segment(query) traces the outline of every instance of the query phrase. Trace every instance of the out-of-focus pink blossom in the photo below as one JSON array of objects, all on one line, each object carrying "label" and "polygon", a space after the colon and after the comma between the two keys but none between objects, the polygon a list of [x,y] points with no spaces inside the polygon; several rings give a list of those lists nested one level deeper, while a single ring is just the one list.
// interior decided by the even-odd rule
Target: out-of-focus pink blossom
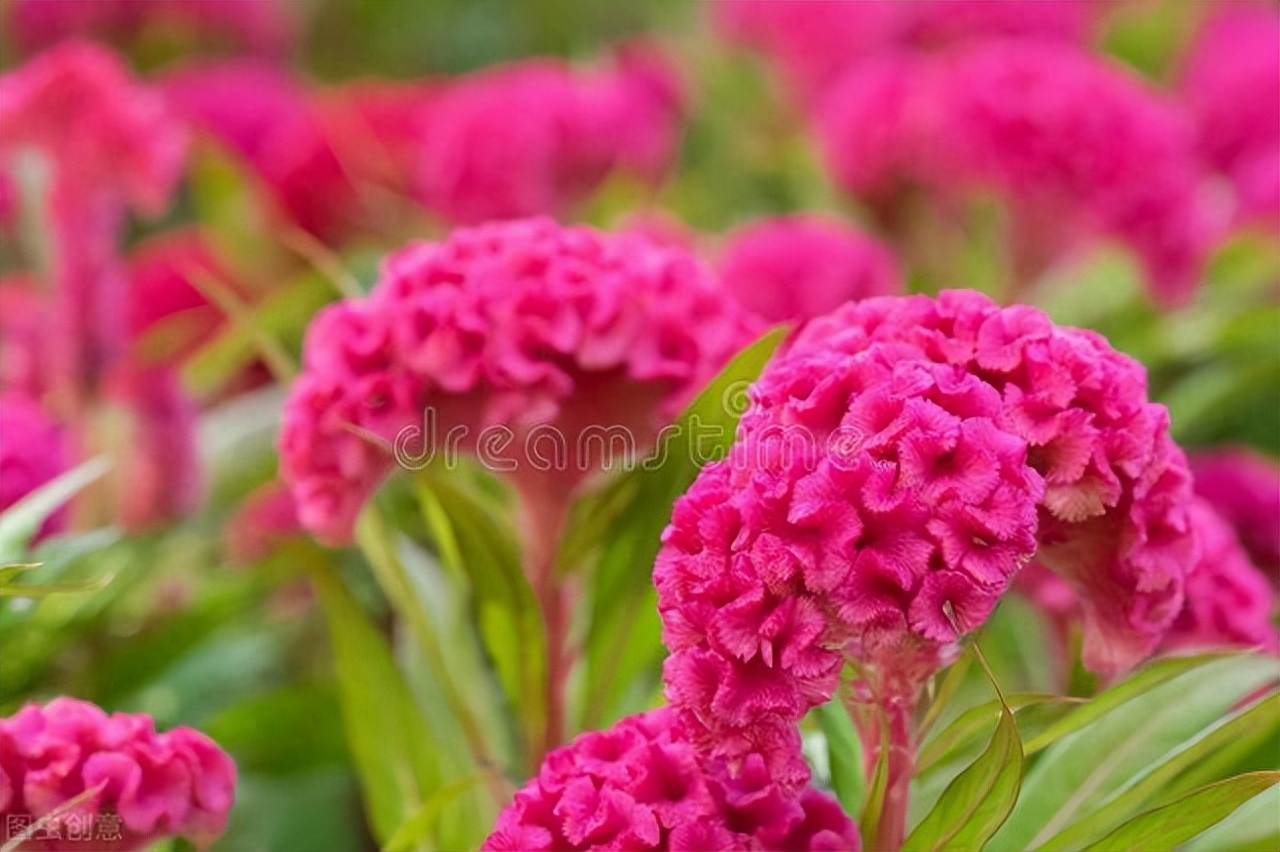
[{"label": "out-of-focus pink blossom", "polygon": [[197,445],[197,409],[195,403],[183,390],[176,375],[165,366],[124,365],[111,376],[107,386],[107,398],[121,408],[125,415],[125,434],[122,455],[118,463],[116,508],[118,521],[129,531],[146,530],[188,515],[202,500],[202,482]]},{"label": "out-of-focus pink blossom", "polygon": [[154,342],[160,355],[179,357],[210,338],[223,323],[223,314],[193,281],[196,276],[207,275],[222,284],[223,272],[198,228],[170,230],[139,245],[128,257],[129,292],[128,319],[129,333],[134,340],[156,335],[165,339]]},{"label": "out-of-focus pink blossom", "polygon": [[1245,447],[1231,447],[1193,453],[1190,459],[1196,493],[1210,503],[1215,511],[1230,524],[1254,563],[1276,586],[1280,586],[1280,463]]},{"label": "out-of-focus pink blossom", "polygon": [[48,343],[46,306],[35,282],[27,276],[13,276],[0,279],[0,392],[16,391],[31,396],[40,396],[47,387],[48,373],[47,364],[42,363],[41,355]]},{"label": "out-of-focus pink blossom", "polygon": [[1267,2],[1228,2],[1215,5],[1196,40],[1181,75],[1180,90],[1194,116],[1201,153],[1212,167],[1227,177],[1235,187],[1237,220],[1280,223],[1280,22],[1280,9]]},{"label": "out-of-focus pink blossom", "polygon": [[272,481],[254,491],[242,503],[228,523],[223,538],[224,546],[233,561],[243,564],[258,562],[268,557],[279,543],[303,532],[292,493],[280,482]]},{"label": "out-of-focus pink blossom", "polygon": [[46,160],[56,192],[82,197],[101,194],[127,199],[141,211],[153,214],[163,211],[175,187],[185,158],[186,136],[158,93],[133,81],[122,63],[105,48],[73,41],[39,55],[21,67],[0,77],[0,150],[11,163],[26,151],[33,151]]},{"label": "out-of-focus pink blossom", "polygon": [[724,287],[748,309],[770,322],[805,320],[826,313],[847,301],[901,292],[902,283],[896,261],[886,247],[874,239],[850,227],[816,216],[799,215],[759,220],[733,232],[723,252],[720,267]]},{"label": "out-of-focus pink blossom", "polygon": [[452,83],[427,112],[418,175],[419,194],[430,209],[448,221],[462,224],[542,214],[562,214],[596,188],[615,169],[635,172],[649,180],[661,176],[674,152],[676,126],[682,104],[679,83],[665,62],[649,49],[637,48],[620,53],[616,70],[581,74],[551,60],[533,60],[488,70]]},{"label": "out-of-focus pink blossom", "polygon": [[1185,604],[1163,645],[1170,649],[1233,646],[1255,647],[1273,651],[1280,647],[1280,637],[1271,619],[1276,609],[1275,593],[1263,575],[1251,562],[1232,529],[1204,499],[1198,499],[1193,510],[1193,518],[1201,549],[1201,559],[1187,577]]},{"label": "out-of-focus pink blossom", "polygon": [[1087,240],[1114,239],[1128,245],[1141,260],[1153,293],[1168,303],[1186,299],[1197,286],[1205,257],[1219,226],[1204,200],[1189,118],[1130,74],[1084,53],[1060,46],[997,40],[972,49],[935,57],[898,55],[855,68],[834,85],[819,111],[817,124],[827,163],[842,187],[883,209],[909,188],[921,188],[944,200],[978,192],[993,192],[1008,204],[1015,259],[1022,277],[1032,277]]},{"label": "out-of-focus pink blossom", "polygon": [[[62,429],[45,411],[36,400],[18,392],[8,391],[0,395],[0,510],[6,509],[69,468],[67,441]],[[57,532],[65,524],[65,512],[59,511],[49,517],[40,530],[41,536]]]},{"label": "out-of-focus pink blossom", "polygon": [[82,38],[108,42],[124,49],[159,40],[190,50],[205,48],[280,54],[294,42],[296,24],[293,5],[283,0],[238,0],[230,4],[224,0],[13,0],[8,6],[7,22],[16,42],[25,53],[35,53],[67,39]]},{"label": "out-of-focus pink blossom", "polygon": [[536,777],[517,793],[514,802],[501,813],[494,831],[480,848],[487,850],[585,850],[589,849],[668,850],[787,850],[791,852],[861,849],[854,823],[829,796],[807,787],[797,796],[774,785],[758,755],[747,758],[739,772],[731,776],[726,763],[702,759],[688,742],[673,712],[659,709],[624,719],[608,730],[580,735],[574,742],[549,754]]},{"label": "out-of-focus pink blossom", "polygon": [[[534,219],[457,230],[443,243],[414,243],[389,257],[369,299],[345,301],[321,313],[310,326],[304,350],[304,370],[286,406],[281,441],[282,473],[294,492],[303,525],[330,541],[344,541],[360,508],[395,462],[394,453],[425,461],[447,446],[445,433],[457,426],[465,433],[450,445],[465,452],[497,453],[500,457],[481,461],[529,486],[534,479],[566,490],[601,466],[617,449],[600,430],[621,429],[636,452],[650,445],[662,423],[752,337],[758,325],[722,295],[712,275],[685,251],[658,246],[633,233],[611,234]],[[483,428],[493,426],[511,430],[510,446],[477,447]]]},{"label": "out-of-focus pink blossom", "polygon": [[166,80],[165,92],[174,109],[188,121],[213,136],[242,159],[267,187],[280,216],[321,239],[335,243],[347,236],[364,216],[358,193],[326,137],[304,86],[279,67],[259,60],[237,60],[218,64],[197,66],[177,71]]},{"label": "out-of-focus pink blossom", "polygon": [[810,103],[816,103],[826,88],[851,66],[886,53],[955,47],[991,38],[1010,37],[1037,42],[1082,43],[1090,37],[1104,4],[1077,0],[951,0],[945,2],[910,0],[822,0],[799,2],[788,0],[722,0],[714,5],[716,26],[729,40],[757,49],[780,68],[790,87]]},{"label": "out-of-focus pink blossom", "polygon": [[[84,792],[99,791],[56,820],[46,836],[65,837],[75,827],[112,813],[118,818],[119,840],[98,836],[93,848],[117,852],[140,850],[164,837],[183,836],[199,844],[208,844],[223,832],[235,794],[236,772],[232,759],[203,734],[185,727],[158,734],[150,717],[142,714],[107,714],[91,703],[59,697],[44,706],[29,704],[0,723],[0,836],[7,842],[23,819],[37,820]],[[64,840],[32,840],[19,845],[19,849],[35,852],[68,848]]]}]

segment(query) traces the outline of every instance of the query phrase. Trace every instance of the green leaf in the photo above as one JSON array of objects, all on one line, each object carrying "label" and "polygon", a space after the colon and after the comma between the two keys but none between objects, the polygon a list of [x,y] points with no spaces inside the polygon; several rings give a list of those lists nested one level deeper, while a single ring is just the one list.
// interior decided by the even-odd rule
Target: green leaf
[{"label": "green leaf", "polygon": [[545,695],[546,659],[546,638],[536,598],[521,565],[519,552],[510,529],[478,499],[452,482],[448,473],[427,469],[416,478],[419,505],[442,560],[455,576],[463,579],[469,592],[471,613],[511,707],[519,709],[527,738],[535,736],[545,723],[546,709],[538,700]]},{"label": "green leaf", "polygon": [[[668,524],[673,502],[689,487],[703,464],[722,456],[732,443],[746,386],[756,378],[786,334],[786,327],[776,327],[739,353],[661,436],[655,453],[612,488],[623,489],[630,496],[609,523],[600,523],[599,554],[587,581],[590,618],[585,646],[586,672],[581,727],[594,728],[611,722],[624,711],[621,700],[637,680],[657,679],[663,653],[651,575],[663,528]],[[589,550],[581,534],[569,532],[577,554]]]},{"label": "green leaf", "polygon": [[377,839],[384,844],[419,806],[441,786],[442,779],[434,755],[441,747],[434,732],[428,728],[397,669],[385,641],[344,587],[337,573],[329,565],[316,561],[309,568],[329,625],[346,735],[359,777],[371,826]]},{"label": "green leaf", "polygon": [[1214,724],[1194,738],[1176,747],[1173,752],[1141,773],[1104,805],[1060,832],[1039,847],[1044,852],[1076,848],[1103,835],[1162,793],[1167,797],[1193,788],[1207,776],[1216,782],[1215,769],[1269,740],[1275,740],[1280,728],[1280,693],[1274,693],[1218,724]]},{"label": "green leaf", "polygon": [[866,785],[864,774],[861,740],[851,720],[838,701],[831,701],[816,708],[814,712],[825,737],[832,787],[841,805],[847,813],[857,813],[861,807]]},{"label": "green leaf", "polygon": [[111,466],[107,459],[100,457],[90,460],[62,474],[31,492],[0,514],[0,563],[22,563],[31,543],[44,521],[70,499],[109,470]]},{"label": "green leaf", "polygon": [[421,842],[429,839],[434,835],[444,809],[454,800],[481,781],[482,777],[480,771],[472,775],[444,785],[434,792],[410,818],[404,822],[384,846],[384,852],[410,852]]},{"label": "green leaf", "polygon": [[1276,816],[1280,811],[1280,786],[1272,787],[1244,803],[1227,817],[1186,843],[1182,852],[1274,852],[1280,848],[1280,820]]},{"label": "green leaf", "polygon": [[[1136,675],[1131,681],[1158,684],[1136,695],[1131,682],[1122,683],[1070,714],[1059,726],[1083,715],[1088,722],[1056,740],[1040,754],[1024,780],[1023,791],[1012,815],[995,839],[1002,848],[1036,848],[1073,823],[1096,810],[1162,758],[1197,737],[1206,727],[1217,724],[1239,701],[1276,678],[1275,663],[1263,655],[1239,654],[1161,662]],[[1169,678],[1160,676],[1179,667],[1173,663],[1184,663],[1180,676]],[[1098,702],[1109,708],[1100,714],[1093,706]],[[1114,695],[1128,696],[1117,705]]]},{"label": "green leaf", "polygon": [[1143,813],[1127,822],[1087,849],[1091,852],[1141,852],[1154,849],[1171,849],[1220,822],[1247,801],[1280,782],[1280,772],[1264,771],[1245,774],[1213,783]]},{"label": "green leaf", "polygon": [[[1002,712],[1002,702],[994,700],[967,710],[958,717],[945,729],[926,741],[917,758],[916,771],[918,775],[929,771],[946,760],[955,752],[961,749],[987,730],[993,719],[998,725]],[[1037,707],[1060,712],[1084,703],[1083,699],[1034,693],[1008,695],[1007,706],[1017,716],[1022,710]]]},{"label": "green leaf", "polygon": [[1144,695],[1164,683],[1192,671],[1224,659],[1239,658],[1242,652],[1228,651],[1189,656],[1166,658],[1155,662],[1142,669],[1121,683],[1090,700],[1087,704],[1025,743],[1026,755],[1035,754],[1067,735],[1084,728],[1112,710]]},{"label": "green leaf", "polygon": [[860,836],[867,839],[868,844],[880,835],[880,824],[885,808],[885,802],[888,791],[888,777],[889,773],[888,760],[890,751],[886,724],[881,724],[879,728],[883,734],[876,762],[859,817]]},{"label": "green leaf", "polygon": [[933,808],[909,835],[903,847],[908,850],[980,850],[1008,818],[1018,798],[1023,773],[1024,751],[1014,715],[975,643],[973,650],[997,693],[1001,717],[986,749],[948,785]]}]

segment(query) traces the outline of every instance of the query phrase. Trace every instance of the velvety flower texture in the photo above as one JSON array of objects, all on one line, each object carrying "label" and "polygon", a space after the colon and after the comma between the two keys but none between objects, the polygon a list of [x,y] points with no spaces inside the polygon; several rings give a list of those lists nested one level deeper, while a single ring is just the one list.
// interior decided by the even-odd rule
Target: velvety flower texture
[{"label": "velvety flower texture", "polygon": [[469,224],[493,219],[562,214],[596,188],[615,169],[651,180],[659,178],[674,154],[683,99],[679,79],[658,53],[641,46],[620,51],[613,70],[580,73],[552,60],[535,60],[489,69],[452,83],[425,114],[418,174],[418,195],[433,212],[452,223]]},{"label": "velvety flower texture", "polygon": [[514,802],[500,815],[495,830],[480,848],[487,850],[699,850],[786,850],[792,852],[839,850],[856,852],[861,847],[854,824],[831,797],[809,788],[794,796],[772,783],[759,756],[747,759],[741,772],[731,776],[722,762],[702,760],[685,738],[674,714],[664,708],[626,718],[607,731],[586,734],[548,755],[538,775],[516,794]]},{"label": "velvety flower texture", "polygon": [[[123,852],[142,849],[162,837],[184,836],[198,843],[209,843],[222,832],[234,798],[236,773],[232,760],[203,734],[185,727],[158,734],[150,717],[140,714],[107,714],[91,703],[60,697],[43,706],[31,704],[0,722],[0,815],[39,818],[81,794],[102,784],[102,790],[62,818],[65,831],[111,813],[119,818],[120,840],[93,843],[94,848]],[[34,850],[68,848],[57,841],[31,841],[20,848]],[[13,822],[2,820],[5,841]]]},{"label": "velvety flower texture", "polygon": [[894,56],[856,68],[836,83],[818,111],[817,124],[827,162],[841,186],[883,208],[913,186],[945,197],[991,191],[1007,202],[1018,274],[1029,279],[1088,239],[1117,239],[1137,253],[1155,295],[1172,303],[1186,298],[1198,284],[1204,259],[1218,226],[1201,195],[1199,166],[1190,119],[1131,74],[1082,52],[1053,45],[999,41],[940,57]]},{"label": "velvety flower texture", "polygon": [[[414,243],[386,259],[380,281],[367,299],[345,301],[321,313],[310,326],[304,350],[304,370],[286,406],[281,442],[282,474],[292,488],[304,526],[331,542],[345,539],[361,506],[394,464],[390,446],[406,426],[417,428],[410,442],[396,447],[424,460],[435,454],[455,426],[464,433],[451,446],[474,453],[485,426],[502,426],[512,431],[507,443],[480,445],[482,463],[527,483],[533,479],[565,490],[600,466],[604,442],[589,440],[593,429],[624,427],[638,452],[652,442],[660,425],[758,331],[756,323],[720,294],[714,278],[686,251],[656,245],[635,234],[607,234],[536,218],[458,230],[442,243]],[[554,430],[546,447],[531,446],[532,429],[541,425]]]},{"label": "velvety flower texture", "polygon": [[1232,182],[1236,196],[1236,218],[1244,222],[1280,223],[1280,48],[1280,9],[1268,2],[1228,2],[1215,5],[1197,38],[1183,69],[1179,88],[1195,118],[1201,153],[1210,164]]},{"label": "velvety flower texture", "polygon": [[1070,0],[946,0],[914,0],[804,0],[720,0],[714,6],[716,26],[726,38],[761,51],[779,67],[791,88],[810,103],[816,103],[826,88],[844,71],[866,59],[898,51],[949,47],[1004,35],[1041,42],[1082,42],[1090,35],[1103,4]]},{"label": "velvety flower texture", "polygon": [[1280,463],[1246,447],[1229,447],[1192,453],[1190,459],[1196,493],[1209,502],[1217,513],[1230,523],[1254,564],[1280,588]]},{"label": "velvety flower texture", "polygon": [[847,656],[877,702],[910,706],[928,675],[947,661],[958,635],[982,624],[1020,567],[1033,556],[1067,578],[1085,604],[1086,664],[1112,675],[1152,652],[1182,607],[1185,576],[1197,553],[1187,514],[1191,493],[1185,461],[1168,436],[1167,414],[1147,401],[1143,369],[1090,332],[1055,327],[1041,312],[1025,307],[1000,308],[977,292],[949,291],[937,297],[879,298],[852,304],[808,324],[756,382],[734,446],[724,461],[707,467],[676,506],[655,571],[664,640],[671,652],[664,670],[668,698],[697,744],[725,758],[761,751],[782,783],[797,783],[807,775],[798,755],[796,725],[806,710],[831,698]]},{"label": "velvety flower texture", "polygon": [[[65,471],[68,466],[68,447],[63,431],[35,399],[16,391],[6,391],[0,398],[0,510],[4,510]],[[41,535],[57,532],[64,520],[63,514],[59,512],[51,516],[41,528]]]},{"label": "velvety flower texture", "polygon": [[847,301],[901,292],[902,283],[897,264],[890,251],[873,238],[840,223],[817,216],[799,215],[758,220],[732,233],[722,253],[720,269],[725,288],[748,309],[770,322],[805,320],[826,313]]}]

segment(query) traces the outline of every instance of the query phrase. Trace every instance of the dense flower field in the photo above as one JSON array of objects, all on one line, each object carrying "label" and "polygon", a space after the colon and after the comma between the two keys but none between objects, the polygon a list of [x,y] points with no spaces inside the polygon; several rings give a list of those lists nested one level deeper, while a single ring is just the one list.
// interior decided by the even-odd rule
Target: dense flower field
[{"label": "dense flower field", "polygon": [[1280,850],[1280,5],[1266,0],[654,0],[645,4],[583,0],[7,0],[0,22],[0,852],[575,850],[1172,850]]}]

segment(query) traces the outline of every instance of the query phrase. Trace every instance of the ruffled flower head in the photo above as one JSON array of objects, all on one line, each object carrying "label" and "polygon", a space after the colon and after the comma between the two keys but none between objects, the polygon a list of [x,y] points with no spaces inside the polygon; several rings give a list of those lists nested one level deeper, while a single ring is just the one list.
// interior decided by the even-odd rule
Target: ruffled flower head
[{"label": "ruffled flower head", "polygon": [[1193,453],[1190,458],[1196,494],[1208,501],[1215,511],[1230,524],[1255,565],[1269,577],[1274,585],[1280,588],[1280,463],[1245,447],[1231,447]]},{"label": "ruffled flower head", "polygon": [[618,429],[633,452],[650,444],[663,422],[753,336],[758,326],[720,293],[713,277],[687,252],[654,244],[634,234],[608,234],[536,219],[457,230],[443,243],[415,243],[389,257],[370,297],[341,303],[318,315],[307,334],[303,372],[286,407],[281,443],[282,473],[294,491],[303,525],[329,540],[344,540],[360,507],[397,460],[410,466],[450,447],[477,454],[481,463],[527,484],[534,480],[566,489],[610,459]]},{"label": "ruffled flower head", "polygon": [[1033,276],[1087,239],[1116,239],[1129,246],[1141,260],[1154,294],[1169,302],[1185,299],[1199,282],[1203,262],[1218,226],[1203,199],[1191,125],[1187,117],[1131,75],[1081,52],[1064,47],[1000,41],[940,57],[893,56],[852,70],[835,85],[816,116],[819,134],[830,169],[844,188],[883,208],[911,187],[949,198],[992,191],[1008,204],[1019,274]]},{"label": "ruffled flower head", "polygon": [[852,228],[815,216],[794,216],[760,220],[732,233],[719,264],[724,285],[745,307],[770,322],[806,320],[825,313],[847,301],[901,292],[902,284],[897,264],[891,253],[876,240]]},{"label": "ruffled flower head", "polygon": [[1208,163],[1231,181],[1236,193],[1236,219],[1243,221],[1280,222],[1280,49],[1280,12],[1274,4],[1261,2],[1216,3],[1198,36],[1183,69],[1179,88],[1195,119],[1200,151]]},{"label": "ruffled flower head", "polygon": [[432,211],[452,223],[469,224],[492,219],[562,214],[593,191],[615,168],[653,180],[661,175],[673,155],[682,103],[681,87],[672,69],[653,51],[635,48],[621,53],[615,70],[591,74],[577,72],[551,60],[534,60],[489,70],[453,83],[426,113],[418,175],[418,194]]},{"label": "ruffled flower head", "polygon": [[[29,704],[10,718],[0,719],[0,815],[4,840],[9,841],[13,826],[42,817],[86,791],[98,791],[57,819],[57,837],[71,837],[76,831],[95,848],[121,852],[144,849],[163,837],[183,836],[197,843],[209,843],[223,832],[234,797],[237,770],[230,758],[203,734],[185,727],[158,734],[150,717],[140,714],[107,714],[91,703],[60,697],[43,706]],[[30,840],[19,848],[32,850],[68,848],[57,841]],[[117,839],[101,836],[106,826]]]},{"label": "ruffled flower head", "polygon": [[856,827],[833,799],[811,788],[793,796],[772,782],[759,756],[747,760],[743,771],[732,777],[723,763],[701,759],[686,738],[673,712],[658,709],[624,719],[608,730],[581,735],[570,744],[549,754],[537,776],[516,794],[515,800],[499,817],[494,833],[481,845],[484,850],[695,850],[859,850]]},{"label": "ruffled flower head", "polygon": [[1185,574],[1197,554],[1187,515],[1190,487],[1184,459],[1168,437],[1165,411],[1147,402],[1142,369],[1092,333],[1055,327],[1041,312],[1025,307],[1002,309],[976,292],[952,291],[938,297],[866,299],[811,322],[756,382],[733,449],[723,462],[707,467],[675,507],[654,574],[670,657],[664,670],[668,697],[697,743],[728,759],[756,751],[782,760],[771,767],[784,782],[805,777],[792,745],[800,716],[833,695],[845,659],[852,660],[876,701],[909,705],[928,676],[951,657],[958,635],[982,625],[1020,567],[1034,555],[1068,578],[1086,604],[1086,663],[1111,674],[1152,651],[1181,608]]}]

